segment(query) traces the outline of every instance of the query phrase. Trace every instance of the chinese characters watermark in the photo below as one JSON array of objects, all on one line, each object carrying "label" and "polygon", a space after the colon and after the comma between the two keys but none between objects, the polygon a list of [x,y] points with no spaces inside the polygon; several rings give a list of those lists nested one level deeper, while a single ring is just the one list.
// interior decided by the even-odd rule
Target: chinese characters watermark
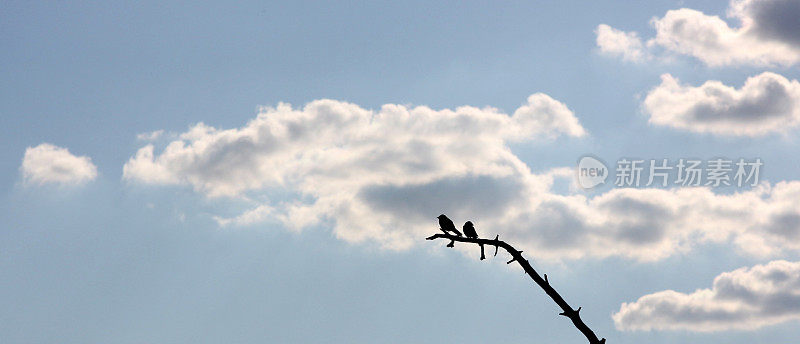
[{"label": "chinese characters watermark", "polygon": [[[747,159],[741,158],[737,160],[719,158],[704,160],[682,158],[672,162],[668,159],[634,159],[622,158],[617,161],[614,171],[614,185],[618,187],[659,187],[682,186],[692,187],[701,186],[713,188],[731,186],[739,187],[756,186],[759,182],[760,170],[763,163],[760,158]],[[585,189],[590,189],[604,182],[609,175],[609,170],[603,162],[596,158],[589,156],[585,156],[579,160],[577,171],[579,185]]]}]

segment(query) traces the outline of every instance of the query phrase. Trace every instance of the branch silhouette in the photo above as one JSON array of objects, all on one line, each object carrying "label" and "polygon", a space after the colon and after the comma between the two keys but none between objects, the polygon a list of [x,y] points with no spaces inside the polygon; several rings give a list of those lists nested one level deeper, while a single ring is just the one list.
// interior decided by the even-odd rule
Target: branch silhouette
[{"label": "branch silhouette", "polygon": [[602,344],[606,342],[605,338],[599,339],[596,335],[582,320],[579,313],[582,308],[573,309],[550,284],[545,273],[543,279],[522,255],[522,251],[517,250],[509,244],[500,240],[498,235],[493,239],[471,238],[440,233],[427,237],[426,240],[447,239],[451,241],[447,246],[452,248],[456,241],[460,242],[477,244],[481,246],[481,260],[485,259],[483,246],[487,245],[495,247],[495,257],[501,247],[509,253],[514,258],[507,262],[508,265],[516,261],[524,270],[536,284],[540,286],[545,292],[563,311],[559,315],[569,318],[577,329],[588,339],[590,344]]}]

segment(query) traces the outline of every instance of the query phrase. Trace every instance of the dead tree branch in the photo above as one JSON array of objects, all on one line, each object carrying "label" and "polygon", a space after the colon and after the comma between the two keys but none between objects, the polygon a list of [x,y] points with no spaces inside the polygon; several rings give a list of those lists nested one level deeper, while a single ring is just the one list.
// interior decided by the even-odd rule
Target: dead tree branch
[{"label": "dead tree branch", "polygon": [[479,238],[475,239],[439,233],[429,237],[425,240],[433,240],[441,238],[451,240],[447,247],[452,247],[455,241],[474,244],[495,246],[495,255],[496,257],[497,251],[501,247],[509,253],[512,257],[508,264],[516,261],[537,285],[539,285],[545,292],[563,311],[559,315],[569,318],[577,329],[588,339],[590,344],[601,344],[605,343],[605,338],[599,339],[596,335],[582,320],[579,313],[582,308],[573,309],[550,284],[546,276],[543,278],[537,273],[526,259],[521,255],[522,251],[517,250],[509,244],[500,240],[498,235],[495,239],[485,239]]}]

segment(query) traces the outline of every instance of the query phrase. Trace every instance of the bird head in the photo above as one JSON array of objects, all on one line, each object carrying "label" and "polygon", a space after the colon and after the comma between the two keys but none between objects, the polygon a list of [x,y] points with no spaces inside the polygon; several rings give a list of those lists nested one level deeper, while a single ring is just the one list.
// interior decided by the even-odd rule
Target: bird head
[{"label": "bird head", "polygon": [[473,227],[473,223],[471,221],[467,221],[464,225],[464,227]]},{"label": "bird head", "polygon": [[442,214],[438,216],[437,219],[447,218],[446,217],[446,215]]}]

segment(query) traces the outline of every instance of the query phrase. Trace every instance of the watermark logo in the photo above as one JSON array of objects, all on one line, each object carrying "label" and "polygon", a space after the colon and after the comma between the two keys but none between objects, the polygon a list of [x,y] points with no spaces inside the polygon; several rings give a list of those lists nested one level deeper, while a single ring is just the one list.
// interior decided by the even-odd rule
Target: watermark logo
[{"label": "watermark logo", "polygon": [[579,160],[577,168],[577,180],[581,188],[586,189],[590,189],[604,183],[609,175],[609,170],[602,161],[591,156],[584,156]]},{"label": "watermark logo", "polygon": [[587,155],[579,159],[577,169],[577,181],[579,186],[586,190],[591,189],[605,183],[608,178],[613,175],[613,186],[620,187],[659,187],[666,188],[676,186],[721,188],[719,187],[752,187],[758,185],[760,177],[760,169],[764,164],[760,158],[745,159],[745,158],[734,159],[716,158],[707,160],[691,159],[682,158],[672,161],[668,159],[636,159],[624,158],[617,160],[615,169],[609,169],[600,159]]},{"label": "watermark logo", "polygon": [[[741,187],[746,186],[756,186],[759,182],[760,169],[763,164],[760,158],[747,159],[741,158],[737,160],[721,158],[711,159],[706,161],[682,158],[672,163],[667,159],[624,159],[617,160],[616,176],[614,185],[620,187],[656,186],[667,187],[671,185],[690,186],[705,186],[714,188],[729,186]],[[642,174],[643,170],[649,172],[646,184]],[[671,176],[674,180],[670,180]]]}]

